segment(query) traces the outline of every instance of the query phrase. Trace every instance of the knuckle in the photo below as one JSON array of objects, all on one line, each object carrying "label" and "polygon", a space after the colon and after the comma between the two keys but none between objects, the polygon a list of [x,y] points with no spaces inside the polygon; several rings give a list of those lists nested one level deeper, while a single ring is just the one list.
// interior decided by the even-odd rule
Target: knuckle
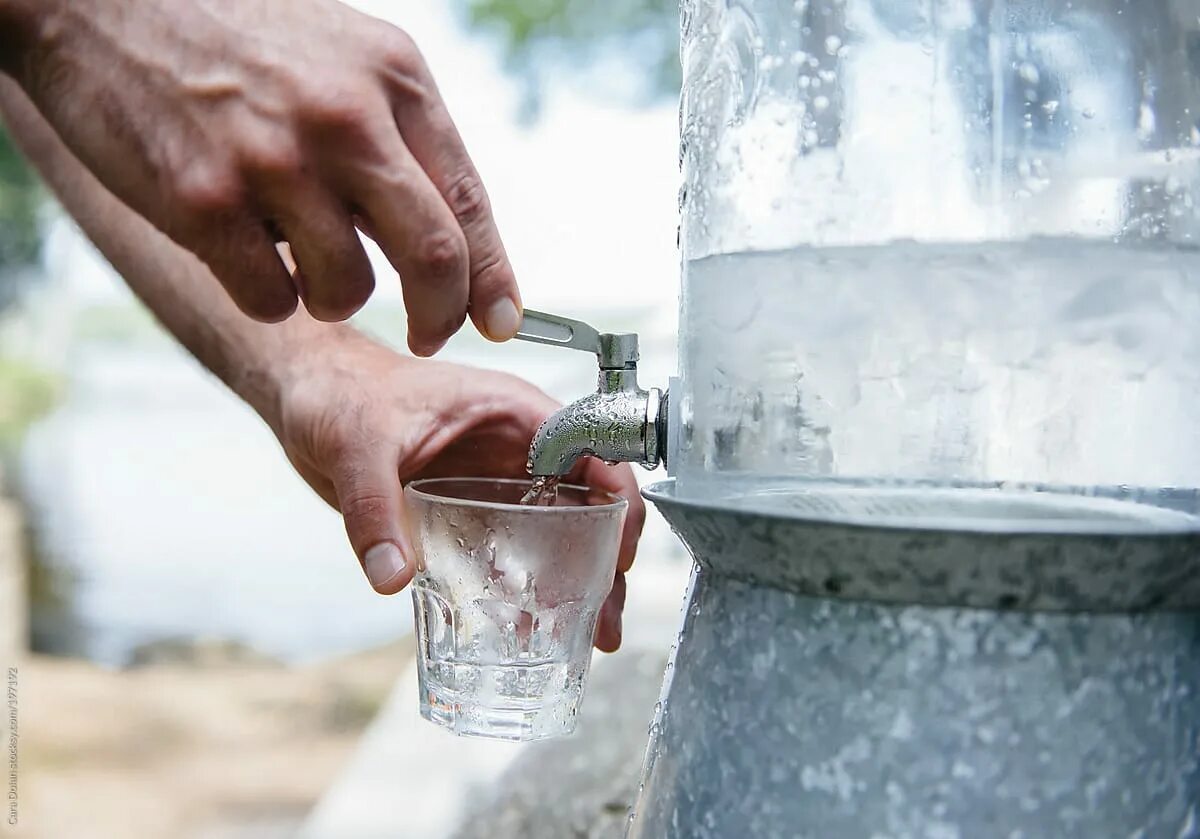
[{"label": "knuckle", "polygon": [[517,284],[510,265],[502,250],[494,250],[481,255],[473,254],[472,277],[472,295],[499,296]]},{"label": "knuckle", "polygon": [[242,170],[253,176],[275,179],[290,178],[303,171],[304,161],[299,145],[290,137],[258,138],[243,142],[239,157]]},{"label": "knuckle", "polygon": [[425,76],[426,66],[422,55],[414,39],[405,31],[398,27],[387,25],[383,31],[382,38],[382,48],[387,65],[405,75],[415,78]]},{"label": "knuckle", "polygon": [[447,188],[445,197],[450,208],[464,227],[473,225],[490,216],[490,201],[480,178],[473,171],[460,175],[451,181]]},{"label": "knuckle", "polygon": [[428,276],[438,280],[452,280],[464,271],[466,261],[465,244],[460,236],[456,232],[444,229],[425,235],[416,248],[414,259],[422,271]]},{"label": "knuckle", "polygon": [[346,132],[360,132],[369,124],[375,115],[375,99],[357,85],[349,84],[327,84],[317,86],[311,93],[308,101],[305,106],[305,116],[307,120],[324,129]]},{"label": "knuckle", "polygon": [[206,221],[212,218],[233,214],[243,205],[245,193],[242,182],[233,168],[220,164],[195,164],[180,169],[175,176],[171,188],[180,207],[185,214]]},{"label": "knuckle", "polygon": [[353,488],[339,495],[339,505],[342,515],[349,520],[386,520],[389,516],[390,505],[389,500],[383,493],[363,488]]}]

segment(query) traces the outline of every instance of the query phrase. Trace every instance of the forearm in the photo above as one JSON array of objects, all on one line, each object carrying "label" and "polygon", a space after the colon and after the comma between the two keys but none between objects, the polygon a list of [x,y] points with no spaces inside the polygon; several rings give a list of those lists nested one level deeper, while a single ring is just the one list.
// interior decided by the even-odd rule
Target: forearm
[{"label": "forearm", "polygon": [[353,331],[346,326],[316,322],[301,310],[284,324],[266,325],[250,320],[236,308],[204,264],[174,243],[110,194],[73,156],[15,84],[0,77],[0,111],[15,140],[75,220],[162,324],[202,363],[256,409],[273,427],[277,421],[277,403],[281,377],[297,367],[296,361],[315,346],[352,339]]}]

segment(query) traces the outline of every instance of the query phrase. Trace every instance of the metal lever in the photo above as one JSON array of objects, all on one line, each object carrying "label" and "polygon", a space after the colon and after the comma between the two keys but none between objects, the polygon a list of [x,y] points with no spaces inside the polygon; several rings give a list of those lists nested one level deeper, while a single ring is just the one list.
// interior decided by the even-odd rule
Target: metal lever
[{"label": "metal lever", "polygon": [[521,325],[515,337],[522,340],[580,350],[599,355],[601,349],[599,333],[592,327],[582,322],[554,315],[526,309]]},{"label": "metal lever", "polygon": [[522,340],[594,353],[602,370],[636,369],[638,358],[638,344],[636,334],[628,333],[613,334],[601,333],[586,323],[559,316],[526,309],[521,326],[515,337]]}]

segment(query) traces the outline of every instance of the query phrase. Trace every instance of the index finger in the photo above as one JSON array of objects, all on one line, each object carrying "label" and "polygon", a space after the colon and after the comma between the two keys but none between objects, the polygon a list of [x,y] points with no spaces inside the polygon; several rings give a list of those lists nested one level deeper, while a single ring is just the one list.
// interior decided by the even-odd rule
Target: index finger
[{"label": "index finger", "polygon": [[504,341],[513,337],[519,329],[522,306],[516,279],[497,228],[487,192],[432,78],[426,70],[416,92],[411,84],[395,84],[393,111],[402,138],[456,217],[467,242],[469,257],[469,314],[479,332],[492,341]]}]

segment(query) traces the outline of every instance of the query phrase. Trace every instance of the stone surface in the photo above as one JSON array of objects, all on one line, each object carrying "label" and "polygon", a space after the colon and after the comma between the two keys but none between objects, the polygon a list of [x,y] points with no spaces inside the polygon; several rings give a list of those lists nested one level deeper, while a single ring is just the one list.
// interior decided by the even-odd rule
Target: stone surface
[{"label": "stone surface", "polygon": [[127,666],[133,668],[168,665],[206,667],[238,665],[255,666],[282,666],[281,662],[237,640],[218,638],[198,638],[175,637],[161,639],[136,646],[132,651]]},{"label": "stone surface", "polygon": [[453,839],[621,839],[637,792],[649,725],[653,717],[666,659],[665,652],[645,652],[614,657],[591,678],[577,732],[569,738],[531,743],[468,815]]},{"label": "stone surface", "polygon": [[387,703],[366,732],[354,756],[308,818],[297,839],[468,839],[475,836],[569,839],[620,836],[638,783],[651,715],[660,690],[668,650],[679,629],[681,603],[690,565],[662,520],[652,516],[644,532],[626,601],[622,649],[615,654],[594,656],[576,735],[557,741],[521,743],[457,737],[419,717],[416,665],[404,672]]}]

